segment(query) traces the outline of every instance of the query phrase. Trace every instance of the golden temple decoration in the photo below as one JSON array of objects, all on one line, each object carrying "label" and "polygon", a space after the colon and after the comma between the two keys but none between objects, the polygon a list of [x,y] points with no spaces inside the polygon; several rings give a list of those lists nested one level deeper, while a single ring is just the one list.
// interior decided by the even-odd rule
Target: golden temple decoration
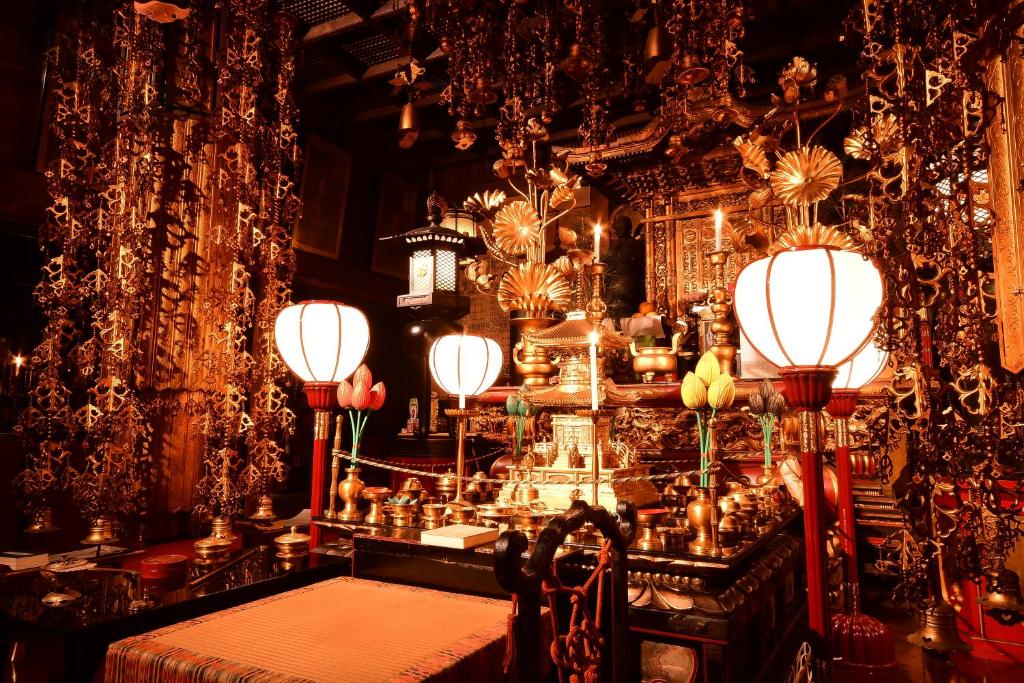
[{"label": "golden temple decoration", "polygon": [[[46,174],[51,205],[39,235],[47,258],[35,295],[46,316],[43,338],[33,353],[34,381],[20,427],[29,457],[17,481],[24,507],[33,512],[52,504],[65,488],[88,520],[114,517],[119,524],[144,525],[154,480],[162,508],[191,506],[196,482],[174,478],[175,489],[156,471],[193,472],[205,461],[202,496],[219,514],[237,513],[243,492],[257,502],[269,480],[283,476],[279,436],[292,425],[279,381],[283,372],[272,343],[272,317],[288,297],[293,266],[287,231],[298,209],[293,180],[298,162],[290,88],[294,72],[292,22],[272,19],[268,3],[233,1],[192,8],[170,32],[126,3],[111,12],[109,4],[77,3],[49,56],[54,103],[49,116],[57,154]],[[225,52],[216,54],[210,43],[213,25],[224,15]],[[208,75],[211,66],[218,72],[218,96]]]}]

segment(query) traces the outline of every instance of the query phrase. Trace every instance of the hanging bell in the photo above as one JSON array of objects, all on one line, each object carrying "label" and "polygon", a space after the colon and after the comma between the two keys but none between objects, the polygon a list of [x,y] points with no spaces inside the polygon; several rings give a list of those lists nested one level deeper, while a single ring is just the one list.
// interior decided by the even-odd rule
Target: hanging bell
[{"label": "hanging bell", "polygon": [[656,85],[662,81],[666,72],[670,65],[671,49],[670,39],[665,29],[659,25],[651,28],[648,32],[645,45],[644,58],[644,66],[645,82],[650,85]]},{"label": "hanging bell", "polygon": [[1021,594],[1020,579],[1018,575],[1011,570],[1004,568],[986,577],[986,592],[978,602],[985,612],[1002,622],[1017,622],[1024,619],[1024,599]]},{"label": "hanging bell", "polygon": [[410,149],[416,141],[420,132],[420,125],[419,114],[413,102],[409,101],[403,105],[401,112],[398,129],[398,144],[401,149]]},{"label": "hanging bell", "polygon": [[48,506],[43,506],[34,511],[31,522],[24,532],[32,534],[50,532],[58,529],[53,522],[53,514],[52,509]]},{"label": "hanging bell", "polygon": [[267,495],[263,495],[259,500],[257,508],[254,514],[249,517],[250,520],[257,521],[271,521],[277,518],[273,509],[273,505],[271,497]]},{"label": "hanging bell", "polygon": [[961,639],[956,623],[957,615],[955,608],[947,602],[941,599],[936,601],[921,613],[919,630],[907,637],[907,641],[924,649],[942,653],[957,651],[964,652],[971,651],[972,647]]},{"label": "hanging bell", "polygon": [[90,525],[88,535],[79,542],[83,545],[102,545],[107,539],[107,533],[103,518],[96,518]]}]

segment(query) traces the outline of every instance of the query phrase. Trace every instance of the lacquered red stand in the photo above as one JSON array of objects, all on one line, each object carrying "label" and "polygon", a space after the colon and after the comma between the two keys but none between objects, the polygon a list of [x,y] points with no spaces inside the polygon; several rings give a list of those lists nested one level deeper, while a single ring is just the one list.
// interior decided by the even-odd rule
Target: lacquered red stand
[{"label": "lacquered red stand", "polygon": [[[332,412],[337,406],[337,393],[338,383],[310,382],[304,388],[309,406],[314,412],[313,453],[311,472],[311,490],[310,511],[313,518],[322,515],[324,495],[323,485],[326,467],[326,462],[329,446],[330,421]],[[311,548],[317,547],[320,539],[320,528],[311,522],[309,531]]]},{"label": "lacquered red stand", "polygon": [[895,680],[897,665],[892,634],[882,622],[860,612],[860,592],[852,486],[852,474],[848,422],[857,406],[859,391],[855,389],[835,389],[826,408],[835,422],[838,524],[844,564],[844,591],[846,602],[846,614],[834,614],[831,620],[832,635],[833,683],[840,683],[869,680],[878,682]]},{"label": "lacquered red stand", "polygon": [[827,560],[825,537],[825,515],[822,454],[818,422],[819,413],[829,402],[836,373],[835,368],[810,366],[780,368],[787,403],[794,409],[801,412],[801,473],[804,500],[803,511],[804,518],[808,603],[808,616],[810,628],[819,636],[824,661],[829,662],[830,626],[828,603]]}]

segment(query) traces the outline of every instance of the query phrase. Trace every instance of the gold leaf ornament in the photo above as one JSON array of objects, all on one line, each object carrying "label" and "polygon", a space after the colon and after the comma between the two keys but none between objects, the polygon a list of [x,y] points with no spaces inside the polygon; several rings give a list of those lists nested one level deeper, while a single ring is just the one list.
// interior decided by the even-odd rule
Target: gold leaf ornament
[{"label": "gold leaf ornament", "polygon": [[502,277],[497,294],[498,303],[504,312],[515,311],[529,317],[538,317],[549,311],[564,311],[570,301],[571,289],[568,279],[552,265],[540,263],[524,263],[507,271]]},{"label": "gold leaf ornament", "polygon": [[732,142],[740,154],[744,167],[756,173],[760,178],[767,177],[770,165],[763,147],[747,138],[743,136],[739,136]]},{"label": "gold leaf ornament", "polygon": [[791,83],[799,87],[811,88],[817,83],[817,74],[816,67],[803,57],[795,56],[787,66],[783,70],[778,81],[781,86],[786,87]]},{"label": "gold leaf ornament", "polygon": [[839,184],[842,178],[842,167],[838,158],[831,151],[816,145],[791,151],[781,157],[770,177],[770,181],[773,192],[783,203],[791,206],[798,205],[809,205],[826,198]]},{"label": "gold leaf ornament", "polygon": [[500,190],[487,190],[489,191],[479,192],[466,199],[463,205],[464,209],[470,212],[479,213],[485,216],[490,216],[502,206],[506,199],[506,195],[504,191]]},{"label": "gold leaf ornament", "polygon": [[525,201],[515,201],[507,204],[498,211],[493,222],[493,236],[499,248],[508,253],[518,255],[524,254],[530,249],[539,245],[540,239],[540,217],[536,210]]}]

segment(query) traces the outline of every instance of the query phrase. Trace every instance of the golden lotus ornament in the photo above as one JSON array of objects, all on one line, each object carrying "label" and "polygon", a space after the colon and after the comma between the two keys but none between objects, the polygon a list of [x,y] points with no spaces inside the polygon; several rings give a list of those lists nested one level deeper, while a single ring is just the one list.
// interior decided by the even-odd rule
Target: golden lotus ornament
[{"label": "golden lotus ornament", "polygon": [[842,165],[838,158],[830,151],[822,147],[816,145],[809,147],[804,147],[788,152],[780,158],[770,176],[770,183],[775,196],[786,205],[793,206],[799,205],[806,206],[825,199],[839,184],[842,179]]},{"label": "golden lotus ornament", "polygon": [[516,311],[524,318],[544,318],[548,311],[564,311],[568,304],[571,296],[571,288],[568,280],[559,270],[550,264],[527,262],[512,268],[504,274],[499,285],[497,296],[499,305],[504,312]]},{"label": "golden lotus ornament", "polygon": [[500,209],[495,216],[493,223],[493,236],[498,247],[509,254],[522,255],[539,246],[541,237],[540,232],[541,219],[537,211],[525,201],[515,201],[507,204]]}]

